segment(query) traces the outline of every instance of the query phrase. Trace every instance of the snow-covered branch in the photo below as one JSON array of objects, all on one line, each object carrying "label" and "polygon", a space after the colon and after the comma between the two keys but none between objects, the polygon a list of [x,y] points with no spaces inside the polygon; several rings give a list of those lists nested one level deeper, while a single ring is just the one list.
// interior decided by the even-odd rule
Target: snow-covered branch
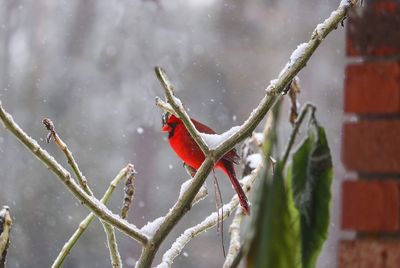
[{"label": "snow-covered branch", "polygon": [[345,19],[348,9],[359,1],[353,0],[343,0],[337,9],[331,13],[329,17],[316,27],[311,36],[310,40],[306,43],[301,43],[292,54],[288,63],[287,63],[277,79],[272,80],[270,84],[267,88],[267,93],[256,108],[252,112],[247,120],[242,124],[238,130],[215,149],[215,158],[217,159],[222,156],[231,149],[238,143],[244,140],[257,126],[266,114],[281,97],[285,90],[292,80],[306,64],[322,41],[330,32],[338,27],[339,23]]},{"label": "snow-covered branch", "polygon": [[244,217],[242,210],[238,209],[235,214],[235,217],[234,217],[229,229],[230,235],[230,242],[228,252],[225,261],[223,265],[224,268],[230,267],[235,257],[238,253],[240,249],[241,245],[240,238],[240,228],[242,221]]},{"label": "snow-covered branch", "polygon": [[[201,136],[194,127],[186,113],[180,100],[173,96],[173,90],[171,84],[166,78],[165,72],[160,68],[156,67],[156,73],[164,88],[168,102],[176,113],[183,121],[190,134],[205,153],[206,158],[203,164],[196,174],[194,179],[188,190],[183,197],[178,200],[174,207],[166,217],[165,222],[160,225],[159,231],[155,234],[154,239],[156,243],[155,250],[159,247],[158,242],[162,241],[172,228],[183,215],[184,211],[184,207],[190,204],[206,178],[211,171],[214,161],[219,159],[236,145],[250,135],[265,116],[284,93],[291,81],[306,64],[323,39],[345,19],[348,8],[355,4],[356,0],[348,1],[343,0],[335,11],[322,23],[317,26],[308,42],[300,44],[292,54],[289,61],[280,73],[278,78],[272,81],[268,87],[266,94],[259,104],[253,111],[245,122],[224,140],[221,140],[219,145],[215,145],[216,149],[211,151],[214,156],[208,156],[206,152],[208,148]],[[143,251],[138,263],[138,267],[145,267],[150,265],[156,252],[151,252],[150,248],[145,248]],[[179,215],[174,215],[175,211]]]},{"label": "snow-covered branch", "polygon": [[[158,99],[157,104],[164,109],[174,113],[181,118],[189,132],[206,156],[205,160],[196,173],[192,181],[182,193],[175,204],[165,216],[159,218],[158,222],[152,226],[152,232],[147,233],[147,229],[140,230],[134,225],[114,214],[102,203],[88,192],[87,186],[83,176],[78,168],[72,167],[83,188],[78,185],[69,172],[33,139],[26,134],[15,122],[11,116],[3,108],[0,101],[0,119],[3,123],[5,128],[15,135],[18,140],[23,144],[45,165],[53,172],[78,200],[103,221],[117,228],[143,245],[143,250],[136,267],[150,267],[156,253],[165,238],[188,210],[210,172],[214,167],[215,162],[251,134],[267,113],[280,98],[296,75],[306,64],[323,39],[344,20],[348,9],[358,1],[354,0],[342,0],[338,8],[329,17],[316,27],[308,42],[300,44],[290,57],[288,62],[280,73],[277,79],[271,81],[265,96],[242,125],[224,134],[212,136],[208,144],[204,139],[210,138],[199,133],[191,121],[180,100],[174,96],[172,86],[163,70],[157,66],[156,73],[164,89],[168,104]],[[206,219],[202,225],[207,227],[195,226],[195,233],[201,233],[202,228],[209,228],[210,222],[215,225],[217,221],[217,213],[213,213],[210,219]],[[224,208],[224,216],[232,212],[233,204]],[[231,202],[235,201],[235,207],[238,201],[236,195]],[[91,223],[89,215],[87,219],[84,224]],[[191,238],[187,241],[179,244],[183,247]]]},{"label": "snow-covered branch", "polygon": [[[239,201],[237,195],[234,195],[229,203],[225,204],[220,210],[219,212],[214,212],[198,224],[184,231],[184,233],[179,236],[172,245],[170,249],[163,255],[162,262],[156,267],[160,268],[167,267],[171,267],[173,262],[176,257],[180,255],[183,249],[192,239],[216,225],[222,216],[222,220],[230,216],[234,210],[234,209],[238,207]],[[241,182],[246,193],[250,190],[257,176],[259,169],[256,169],[249,175],[243,178]]]},{"label": "snow-covered branch", "polygon": [[117,228],[126,234],[144,245],[148,242],[148,237],[141,233],[139,229],[134,225],[129,223],[125,220],[121,219],[119,216],[114,214],[97,199],[87,194],[75,181],[67,170],[60,164],[45,150],[35,140],[25,133],[13,119],[11,115],[5,111],[0,101],[0,119],[3,123],[4,127],[14,134],[17,139],[23,144],[45,165],[52,171],[71,192],[76,198],[98,217],[108,223]]}]

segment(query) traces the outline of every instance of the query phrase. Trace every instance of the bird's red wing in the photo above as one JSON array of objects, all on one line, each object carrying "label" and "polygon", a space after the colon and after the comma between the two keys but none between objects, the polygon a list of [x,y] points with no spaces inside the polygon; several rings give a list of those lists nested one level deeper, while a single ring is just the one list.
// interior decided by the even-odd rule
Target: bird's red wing
[{"label": "bird's red wing", "polygon": [[[212,129],[205,125],[193,119],[191,119],[191,120],[198,131],[203,133],[210,134],[216,134],[216,132]],[[240,158],[236,151],[236,149],[233,149],[226,154],[221,158],[224,159],[235,164],[239,164]]]},{"label": "bird's red wing", "polygon": [[216,134],[216,132],[212,129],[205,125],[197,121],[198,120],[191,119],[191,120],[198,131],[202,133],[211,134]]}]

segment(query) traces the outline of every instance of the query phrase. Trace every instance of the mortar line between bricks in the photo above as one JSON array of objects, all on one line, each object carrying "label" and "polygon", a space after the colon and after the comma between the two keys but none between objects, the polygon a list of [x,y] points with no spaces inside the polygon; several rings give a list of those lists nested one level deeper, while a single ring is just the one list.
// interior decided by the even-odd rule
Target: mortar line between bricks
[{"label": "mortar line between bricks", "polygon": [[396,55],[378,56],[369,56],[365,55],[363,56],[353,56],[349,57],[349,55],[346,59],[346,64],[360,64],[372,62],[380,63],[395,62],[400,62],[400,55]]},{"label": "mortar line between bricks", "polygon": [[[368,121],[370,122],[387,120],[385,121],[395,121],[400,120],[400,114],[365,114],[349,113],[345,113],[346,116],[350,116],[351,118],[346,119],[342,122],[347,123],[354,123],[362,121]],[[355,122],[354,120],[355,118]]]}]

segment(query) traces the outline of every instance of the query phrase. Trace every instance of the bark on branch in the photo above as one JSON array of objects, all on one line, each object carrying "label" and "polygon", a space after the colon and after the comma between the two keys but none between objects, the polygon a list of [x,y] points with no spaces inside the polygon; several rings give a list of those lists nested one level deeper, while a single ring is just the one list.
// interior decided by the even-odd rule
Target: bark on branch
[{"label": "bark on branch", "polygon": [[24,132],[14,120],[11,115],[7,113],[0,102],[0,119],[3,123],[4,127],[8,130],[30,151],[46,166],[50,169],[71,192],[76,198],[99,218],[115,227],[139,242],[143,245],[146,245],[148,241],[148,237],[142,233],[140,231],[136,226],[122,219],[117,215],[113,213],[97,199],[87,194],[75,181],[67,170],[60,164],[32,138]]}]

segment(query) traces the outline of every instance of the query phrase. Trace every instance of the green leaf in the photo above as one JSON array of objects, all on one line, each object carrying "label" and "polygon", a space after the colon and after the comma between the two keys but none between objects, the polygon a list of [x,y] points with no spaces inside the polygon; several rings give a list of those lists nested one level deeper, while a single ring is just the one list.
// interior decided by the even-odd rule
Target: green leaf
[{"label": "green leaf", "polygon": [[287,190],[284,181],[280,164],[276,164],[274,176],[265,170],[261,174],[260,186],[256,189],[256,193],[260,198],[254,208],[256,209],[255,214],[257,218],[255,224],[255,234],[251,244],[248,259],[248,267],[263,268],[267,267],[280,268],[285,268],[300,267],[301,263],[300,258],[300,252],[299,233],[298,226],[289,206]]},{"label": "green leaf", "polygon": [[302,266],[305,268],[315,267],[318,256],[321,250],[322,246],[328,235],[328,230],[330,219],[331,186],[332,180],[332,165],[331,156],[324,129],[317,124],[316,121],[312,121],[307,137],[298,149],[293,155],[291,183],[290,184],[292,189],[293,199],[300,215],[301,251]]}]

